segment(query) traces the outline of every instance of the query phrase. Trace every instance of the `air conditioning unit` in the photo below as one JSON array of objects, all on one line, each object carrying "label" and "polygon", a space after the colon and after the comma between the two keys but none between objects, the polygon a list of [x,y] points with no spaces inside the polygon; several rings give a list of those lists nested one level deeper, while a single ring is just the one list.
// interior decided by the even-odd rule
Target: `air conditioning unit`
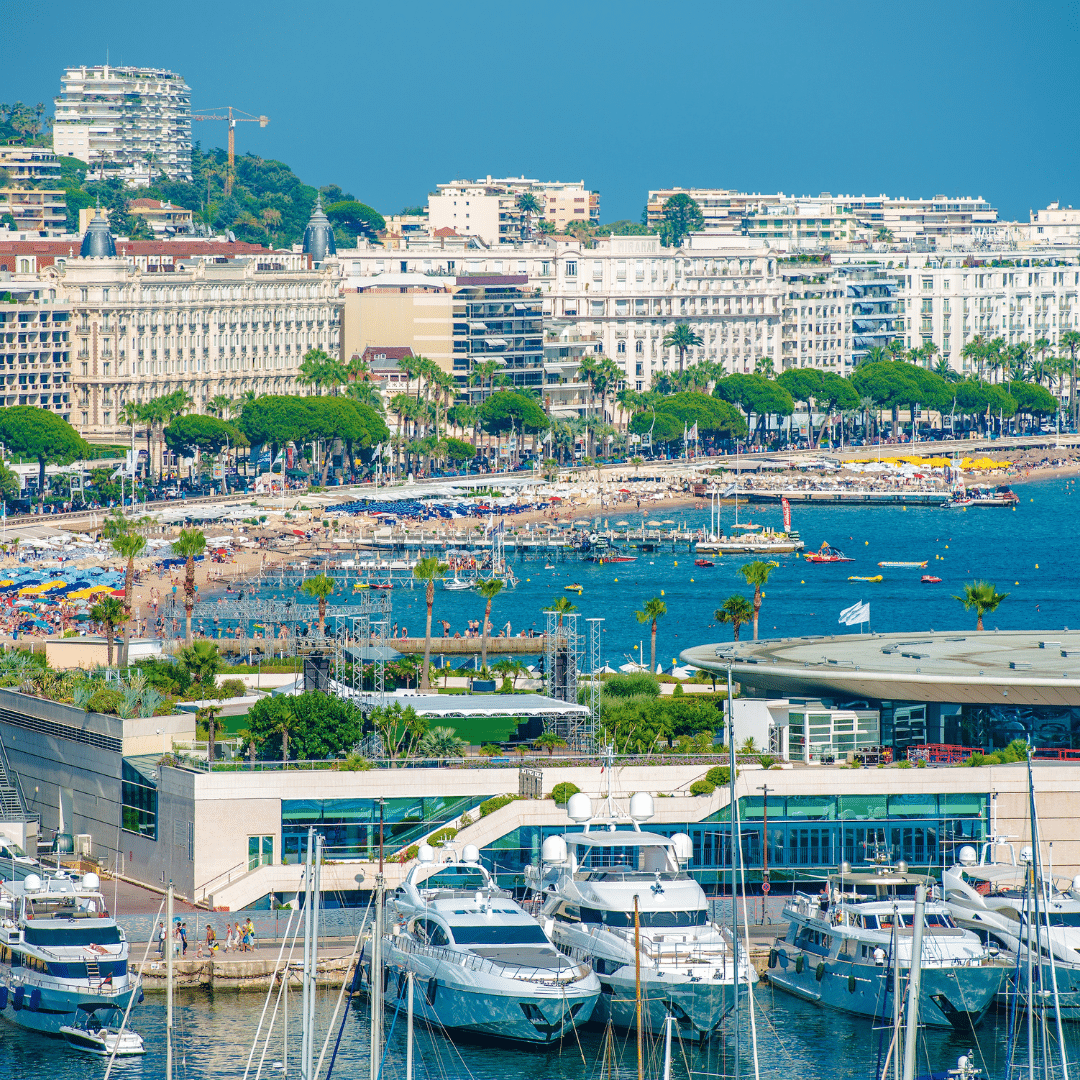
[{"label": "air conditioning unit", "polygon": [[92,834],[76,834],[74,838],[74,852],[77,856],[88,858],[92,855]]}]

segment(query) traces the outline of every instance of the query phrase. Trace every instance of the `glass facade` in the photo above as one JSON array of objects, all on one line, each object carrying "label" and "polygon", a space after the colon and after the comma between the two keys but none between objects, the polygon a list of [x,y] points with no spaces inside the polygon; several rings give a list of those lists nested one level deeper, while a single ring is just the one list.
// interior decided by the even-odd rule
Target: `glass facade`
[{"label": "glass facade", "polygon": [[1034,747],[1052,749],[1080,749],[1080,708],[1064,706],[1018,706],[965,704],[959,714],[950,718],[946,725],[944,741],[991,749],[1007,746],[1014,738],[1029,739]]},{"label": "glass facade", "polygon": [[[324,849],[328,859],[378,859],[380,831],[380,799],[328,799],[324,800],[282,800],[282,860],[293,864],[305,858],[308,828],[314,826],[324,837]],[[387,855],[417,842],[428,833],[482,801],[482,796],[436,796],[421,798],[389,798],[382,800],[384,851]]]},{"label": "glass facade", "polygon": [[122,763],[122,783],[121,790],[122,812],[122,826],[124,830],[156,840],[157,834],[158,793],[156,778],[156,770],[141,762],[136,763],[133,759],[125,758]]},{"label": "glass facade", "polygon": [[[953,862],[960,845],[982,843],[989,830],[989,797],[985,794],[861,794],[857,795],[769,797],[767,808],[761,795],[739,799],[742,856],[749,880],[760,881],[763,864],[766,816],[768,829],[768,864],[773,882],[824,874],[846,860],[854,867],[870,865],[878,855],[907,862],[913,867],[940,867]],[[728,808],[703,821],[647,826],[648,830],[666,835],[685,831],[691,838],[694,850],[688,869],[704,885],[722,884],[731,864],[731,828]],[[522,826],[482,850],[485,863],[509,886],[511,877],[522,874],[525,865],[538,862],[544,838],[567,831],[569,825],[556,827]]]}]

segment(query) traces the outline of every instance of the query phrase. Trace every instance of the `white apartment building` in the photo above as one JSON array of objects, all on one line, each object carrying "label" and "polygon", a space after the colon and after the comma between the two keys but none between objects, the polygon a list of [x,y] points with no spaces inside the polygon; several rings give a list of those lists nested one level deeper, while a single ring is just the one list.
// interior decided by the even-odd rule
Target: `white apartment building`
[{"label": "white apartment building", "polygon": [[695,236],[687,249],[661,247],[658,237],[619,236],[598,240],[593,248],[567,236],[505,250],[441,249],[429,243],[416,250],[386,250],[369,246],[338,253],[346,290],[356,289],[360,281],[383,273],[414,273],[436,275],[526,274],[542,298],[548,337],[562,336],[592,345],[588,351],[605,354],[620,363],[631,388],[647,390],[654,375],[679,369],[677,350],[662,348],[662,338],[677,322],[686,322],[703,338],[703,345],[687,353],[687,365],[703,360],[723,363],[728,371],[752,372],[757,360],[770,355],[780,371],[780,332],[782,283],[774,254],[740,239],[721,247],[705,236]]},{"label": "white apartment building", "polygon": [[71,67],[63,72],[61,95],[55,99],[54,152],[84,160],[97,175],[120,176],[132,186],[148,184],[150,172],[163,172],[172,179],[191,180],[191,121],[190,90],[182,77],[170,71],[151,68],[117,67],[107,65]]},{"label": "white apartment building", "polygon": [[9,300],[0,305],[0,406],[30,405],[53,411],[67,420],[71,420],[71,313],[69,304],[58,298],[59,291],[37,281],[14,281],[8,273],[0,281],[0,290],[9,294]]},{"label": "white apartment building", "polygon": [[[587,190],[582,179],[576,182],[542,181],[525,178],[494,178],[490,176],[473,182],[462,180],[437,185],[437,191],[429,195],[427,225],[432,235],[438,229],[452,229],[460,236],[475,236],[488,245],[520,242],[528,239],[528,228],[535,230],[541,220],[548,222],[561,232],[573,220],[599,223],[599,193]],[[527,223],[518,205],[518,198],[525,193],[533,194],[542,212]]]},{"label": "white apartment building", "polygon": [[55,155],[46,149],[34,147],[2,146],[0,150],[0,217],[10,214],[15,223],[15,231],[48,235],[57,235],[65,231],[67,213],[65,195],[60,183],[60,164]]},{"label": "white apartment building", "polygon": [[744,234],[761,238],[826,241],[826,246],[846,245],[853,241],[873,239],[883,229],[892,235],[894,243],[937,243],[946,238],[969,237],[997,226],[997,210],[980,197],[936,195],[930,199],[902,197],[835,195],[823,191],[818,197],[738,192],[732,189],[676,188],[649,190],[647,201],[647,223],[656,228],[663,219],[663,204],[675,194],[686,194],[697,202],[703,213],[705,230],[730,235]]},{"label": "white apartment building", "polygon": [[1045,210],[1030,211],[1030,227],[1028,231],[1028,240],[1036,245],[1061,244],[1075,246],[1080,245],[1080,211],[1071,206],[1061,207],[1059,203],[1053,202]]}]

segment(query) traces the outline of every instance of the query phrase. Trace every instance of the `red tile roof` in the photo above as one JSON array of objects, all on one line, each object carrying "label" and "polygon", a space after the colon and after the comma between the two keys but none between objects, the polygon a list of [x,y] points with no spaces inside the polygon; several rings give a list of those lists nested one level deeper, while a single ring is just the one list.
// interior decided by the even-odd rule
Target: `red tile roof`
[{"label": "red tile roof", "polygon": [[435,230],[433,235],[436,237],[442,237],[457,236],[459,235],[453,227],[440,227]]}]

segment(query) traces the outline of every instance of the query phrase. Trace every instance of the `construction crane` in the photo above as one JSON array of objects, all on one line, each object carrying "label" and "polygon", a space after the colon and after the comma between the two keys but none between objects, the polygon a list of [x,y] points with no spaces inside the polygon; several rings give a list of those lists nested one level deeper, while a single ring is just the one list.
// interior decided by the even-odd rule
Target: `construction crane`
[{"label": "construction crane", "polygon": [[225,197],[231,196],[234,174],[235,150],[235,123],[240,122],[257,122],[262,127],[266,127],[270,119],[264,115],[255,117],[231,106],[213,108],[202,114],[195,115],[191,118],[198,121],[215,120],[228,120],[228,158],[227,173],[225,181]]}]

